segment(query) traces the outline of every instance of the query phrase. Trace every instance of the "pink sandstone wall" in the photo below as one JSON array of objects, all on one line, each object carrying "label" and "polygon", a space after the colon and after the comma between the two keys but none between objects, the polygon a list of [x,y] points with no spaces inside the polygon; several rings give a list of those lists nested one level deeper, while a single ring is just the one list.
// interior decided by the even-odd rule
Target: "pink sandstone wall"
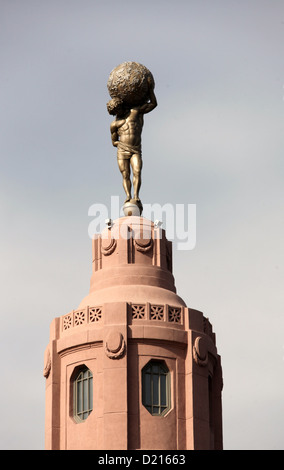
[{"label": "pink sandstone wall", "polygon": [[[55,319],[50,327],[50,342],[46,349],[44,372],[46,379],[46,449],[174,449],[222,449],[222,411],[221,406],[222,372],[220,358],[217,351],[211,325],[201,312],[187,308],[182,299],[177,295],[172,272],[171,244],[166,239],[164,231],[160,231],[158,238],[152,223],[146,220],[146,238],[141,239],[141,222],[145,220],[137,216],[122,219],[109,231],[93,240],[93,272],[89,294],[81,303],[78,309]],[[152,358],[165,361],[170,373],[171,389],[171,406],[164,416],[152,416],[142,404],[142,369]],[[77,423],[73,416],[73,396],[72,377],[81,365],[87,366],[93,374],[93,410],[85,422]],[[118,229],[122,223],[129,234],[128,239],[122,237]],[[210,393],[208,382],[211,376]]]}]

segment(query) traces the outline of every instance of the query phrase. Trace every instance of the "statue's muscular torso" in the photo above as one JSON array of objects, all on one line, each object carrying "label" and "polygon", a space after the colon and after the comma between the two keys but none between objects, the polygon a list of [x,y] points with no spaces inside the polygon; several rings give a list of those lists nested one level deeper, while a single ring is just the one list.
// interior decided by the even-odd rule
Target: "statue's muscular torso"
[{"label": "statue's muscular torso", "polygon": [[116,127],[120,142],[127,144],[131,146],[141,146],[141,137],[144,120],[143,119],[143,114],[138,111],[140,109],[134,108],[129,111],[129,113],[124,119],[118,118],[115,122]]}]

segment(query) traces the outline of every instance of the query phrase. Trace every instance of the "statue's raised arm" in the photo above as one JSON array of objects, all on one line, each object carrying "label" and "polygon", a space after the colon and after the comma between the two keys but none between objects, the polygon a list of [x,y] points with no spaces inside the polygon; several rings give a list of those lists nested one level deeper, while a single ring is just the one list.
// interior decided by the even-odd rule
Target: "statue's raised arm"
[{"label": "statue's raised arm", "polygon": [[149,76],[148,81],[148,93],[149,101],[139,107],[141,113],[142,112],[145,114],[150,112],[154,109],[155,109],[157,105],[157,100],[154,91],[154,85],[152,81]]}]

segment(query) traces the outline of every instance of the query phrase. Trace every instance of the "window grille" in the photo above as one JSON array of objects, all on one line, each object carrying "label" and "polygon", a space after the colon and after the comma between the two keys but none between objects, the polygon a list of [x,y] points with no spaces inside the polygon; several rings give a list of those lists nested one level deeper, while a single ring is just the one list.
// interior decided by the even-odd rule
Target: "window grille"
[{"label": "window grille", "polygon": [[151,361],[142,369],[142,401],[144,406],[151,414],[156,416],[163,415],[167,412],[170,407],[170,373],[165,363],[161,361]]},{"label": "window grille", "polygon": [[86,367],[80,371],[75,379],[74,384],[74,416],[77,421],[81,422],[87,419],[93,408],[93,376],[90,370]]}]

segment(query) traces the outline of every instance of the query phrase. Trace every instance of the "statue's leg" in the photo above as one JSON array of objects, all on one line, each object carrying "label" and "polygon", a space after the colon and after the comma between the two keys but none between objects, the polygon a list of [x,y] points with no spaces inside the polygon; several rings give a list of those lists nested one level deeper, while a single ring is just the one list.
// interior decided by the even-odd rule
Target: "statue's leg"
[{"label": "statue's leg", "polygon": [[131,190],[130,171],[130,163],[129,159],[118,159],[118,165],[123,178],[123,187],[125,191],[127,197],[125,202],[126,202],[130,201],[131,197]]},{"label": "statue's leg", "polygon": [[133,183],[134,199],[139,200],[139,193],[141,185],[141,177],[142,163],[142,159],[140,155],[139,154],[135,154],[131,157],[131,161],[130,159],[133,175]]}]

